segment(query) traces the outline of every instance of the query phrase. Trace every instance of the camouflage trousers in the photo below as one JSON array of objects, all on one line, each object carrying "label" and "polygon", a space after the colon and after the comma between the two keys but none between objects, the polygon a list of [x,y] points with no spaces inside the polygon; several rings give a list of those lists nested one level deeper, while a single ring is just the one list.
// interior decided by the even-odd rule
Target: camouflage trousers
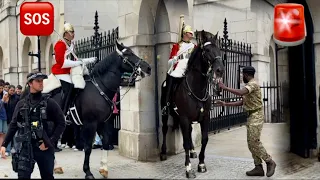
[{"label": "camouflage trousers", "polygon": [[266,161],[264,162],[268,162],[271,160],[271,156],[268,154],[261,141],[260,140],[262,130],[263,126],[263,112],[261,117],[261,112],[257,112],[252,114],[248,116],[247,131],[247,139],[248,147],[251,153],[254,160],[254,164],[257,165],[258,165],[262,164],[262,160]]}]

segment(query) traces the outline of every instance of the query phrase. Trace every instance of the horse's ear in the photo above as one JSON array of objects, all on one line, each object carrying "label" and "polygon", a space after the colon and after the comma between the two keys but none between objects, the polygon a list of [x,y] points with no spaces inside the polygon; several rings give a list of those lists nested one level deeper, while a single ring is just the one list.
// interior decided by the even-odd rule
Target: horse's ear
[{"label": "horse's ear", "polygon": [[217,35],[214,35],[213,39],[215,42],[218,38],[218,35],[219,31],[215,34]]},{"label": "horse's ear", "polygon": [[201,38],[202,44],[206,43],[207,42],[209,37],[207,37],[207,35],[206,31],[202,30],[201,33]]},{"label": "horse's ear", "polygon": [[123,51],[123,45],[121,45],[118,41],[117,39],[116,41],[116,45],[117,49],[121,51],[122,49]]},{"label": "horse's ear", "polygon": [[219,31],[213,36],[212,40],[214,44],[217,44],[218,39],[218,35]]}]

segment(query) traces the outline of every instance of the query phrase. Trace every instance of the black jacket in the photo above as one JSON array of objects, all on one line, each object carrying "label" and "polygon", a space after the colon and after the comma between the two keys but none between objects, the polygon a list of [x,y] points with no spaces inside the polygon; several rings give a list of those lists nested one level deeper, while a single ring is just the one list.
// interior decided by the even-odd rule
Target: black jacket
[{"label": "black jacket", "polygon": [[[47,102],[47,109],[46,107],[47,115],[47,121],[51,121],[54,122],[55,128],[55,129],[51,137],[49,137],[45,135],[43,136],[43,140],[46,146],[46,147],[50,147],[53,148],[55,143],[56,143],[64,131],[66,126],[65,121],[64,115],[60,107],[53,99],[49,98]],[[12,140],[15,134],[18,129],[17,122],[18,115],[21,107],[23,107],[23,106],[25,102],[25,98],[19,101],[16,106],[13,115],[12,119],[9,125],[7,134],[3,143],[2,146],[7,147],[8,145]],[[32,104],[34,104],[40,101],[42,97],[42,93],[37,93],[33,94],[30,94],[30,100]],[[48,129],[44,128],[45,133],[48,134]]]},{"label": "black jacket", "polygon": [[8,102],[4,104],[6,110],[7,120],[8,125],[11,121],[15,108],[15,107],[17,104],[19,100],[19,96],[15,94],[13,95],[11,95]]}]

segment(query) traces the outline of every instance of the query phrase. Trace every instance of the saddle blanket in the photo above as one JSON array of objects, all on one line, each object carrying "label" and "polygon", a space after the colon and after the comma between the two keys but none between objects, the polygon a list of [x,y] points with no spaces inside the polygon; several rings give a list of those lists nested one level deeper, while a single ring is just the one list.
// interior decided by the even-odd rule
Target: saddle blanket
[{"label": "saddle blanket", "polygon": [[[87,70],[86,66],[77,66],[72,68],[71,67],[71,72],[70,74],[72,82],[74,85],[74,87],[80,89],[84,89],[86,84],[86,83],[83,77],[84,75],[89,74],[88,69]],[[44,79],[43,86],[43,93],[49,93],[54,90],[60,87],[61,87],[61,83],[59,79],[53,74],[51,73],[48,77],[47,79]]]}]

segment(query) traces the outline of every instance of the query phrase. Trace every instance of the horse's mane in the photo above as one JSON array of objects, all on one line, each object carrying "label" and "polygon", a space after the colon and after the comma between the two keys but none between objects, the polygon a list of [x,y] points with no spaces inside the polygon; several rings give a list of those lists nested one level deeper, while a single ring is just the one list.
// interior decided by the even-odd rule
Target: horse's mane
[{"label": "horse's mane", "polygon": [[196,60],[197,58],[198,60],[198,56],[201,51],[201,50],[200,46],[196,46],[192,52],[189,58],[186,71],[190,71],[192,66]]},{"label": "horse's mane", "polygon": [[116,52],[117,51],[115,51],[111,53],[99,62],[96,64],[95,65],[92,71],[93,74],[98,75],[104,74],[107,70],[108,71],[111,65],[111,64],[116,63],[118,63],[114,61],[118,58],[119,58]]}]

